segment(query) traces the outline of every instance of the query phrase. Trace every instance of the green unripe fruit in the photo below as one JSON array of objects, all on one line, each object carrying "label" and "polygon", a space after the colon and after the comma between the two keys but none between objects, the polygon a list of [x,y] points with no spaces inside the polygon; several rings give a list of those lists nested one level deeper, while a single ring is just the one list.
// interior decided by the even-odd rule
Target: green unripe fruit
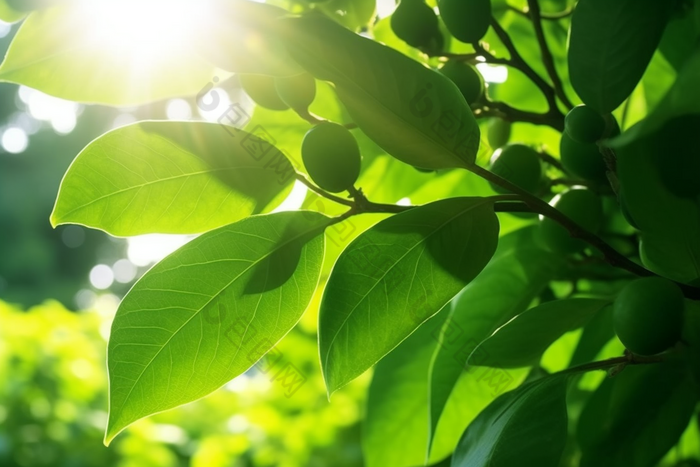
[{"label": "green unripe fruit", "polygon": [[300,112],[306,112],[311,104],[314,100],[316,95],[316,83],[314,77],[307,73],[303,73],[298,75],[287,77],[276,78],[275,83],[276,91],[283,102],[291,108]]},{"label": "green unripe fruit", "polygon": [[562,164],[566,170],[579,177],[589,180],[603,182],[607,180],[606,174],[607,167],[602,155],[599,150],[598,146],[594,143],[580,143],[572,139],[567,133],[563,133],[560,142],[560,154]]},{"label": "green unripe fruit", "polygon": [[258,105],[268,109],[281,111],[290,108],[280,97],[276,89],[275,82],[275,78],[267,75],[247,74],[239,74],[239,81],[242,88],[251,99]]},{"label": "green unripe fruit", "polygon": [[361,156],[359,146],[355,138],[348,129],[335,123],[325,122],[317,125],[306,133],[303,140],[301,151],[304,164],[311,178],[318,186],[327,191],[334,193],[345,191],[353,186],[360,174],[361,162]]},{"label": "green unripe fruit", "polygon": [[438,0],[437,3],[443,21],[450,32],[454,37],[460,41],[467,43],[475,43],[482,39],[486,33],[490,25],[492,13],[490,0]]},{"label": "green unripe fruit", "polygon": [[444,40],[440,32],[438,18],[433,9],[426,4],[421,0],[402,0],[391,17],[390,22],[391,27],[395,35],[413,47],[433,50],[438,50],[442,48]]},{"label": "green unripe fruit", "polygon": [[684,310],[684,296],[679,287],[669,280],[658,277],[650,277],[636,280],[625,287],[620,293],[615,301],[613,314],[614,326],[617,336],[627,349],[636,354],[643,355],[654,355],[664,351],[671,347],[680,339],[682,330]]},{"label": "green unripe fruit", "polygon": [[605,119],[596,111],[590,107],[583,105],[579,105],[571,110],[565,117],[565,132],[575,141],[581,143],[594,143],[603,137],[606,127]]},{"label": "green unripe fruit", "polygon": [[445,76],[455,83],[468,103],[472,104],[480,98],[484,91],[484,80],[482,76],[474,66],[459,60],[449,60],[438,70]]},{"label": "green unripe fruit", "polygon": [[[516,143],[507,145],[495,152],[490,162],[490,170],[494,173],[526,191],[533,193],[538,189],[542,178],[542,162],[537,152],[528,146]],[[499,193],[509,193],[509,191],[495,184],[491,184],[492,188]]]},{"label": "green unripe fruit", "polygon": [[651,138],[651,147],[655,164],[662,182],[669,191],[677,196],[690,198],[700,195],[700,140],[697,135],[700,130],[700,114],[680,116],[669,121],[655,134]]},{"label": "green unripe fruit", "polygon": [[511,123],[505,120],[498,118],[493,118],[489,124],[487,132],[487,138],[490,146],[495,149],[505,146],[510,139],[512,127]]},{"label": "green unripe fruit", "polygon": [[[604,218],[602,202],[599,196],[584,187],[574,187],[555,197],[550,204],[584,229],[595,234],[600,228]],[[540,227],[541,238],[550,250],[562,254],[571,254],[583,250],[586,246],[585,242],[571,237],[568,230],[552,219],[541,216]]]}]

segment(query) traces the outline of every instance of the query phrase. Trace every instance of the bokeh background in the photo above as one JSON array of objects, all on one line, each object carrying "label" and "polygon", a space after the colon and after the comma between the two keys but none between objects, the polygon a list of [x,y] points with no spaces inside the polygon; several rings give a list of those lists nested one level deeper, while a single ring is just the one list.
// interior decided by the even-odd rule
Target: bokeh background
[{"label": "bokeh background", "polygon": [[[136,279],[158,261],[190,239],[183,236],[152,235],[120,240],[79,226],[50,227],[49,218],[62,176],[74,158],[90,141],[109,130],[143,119],[216,120],[233,100],[250,109],[251,104],[233,82],[219,87],[220,108],[201,111],[193,100],[176,99],[139,108],[121,109],[81,105],[55,98],[26,87],[0,82],[0,467],[134,467],[361,466],[359,427],[366,379],[328,401],[318,365],[315,316],[308,316],[278,347],[276,352],[302,372],[305,381],[291,389],[275,379],[275,369],[258,365],[207,398],[135,424],[106,449],[102,442],[107,416],[106,338],[119,301]],[[18,25],[0,24],[0,56],[4,55]]]}]

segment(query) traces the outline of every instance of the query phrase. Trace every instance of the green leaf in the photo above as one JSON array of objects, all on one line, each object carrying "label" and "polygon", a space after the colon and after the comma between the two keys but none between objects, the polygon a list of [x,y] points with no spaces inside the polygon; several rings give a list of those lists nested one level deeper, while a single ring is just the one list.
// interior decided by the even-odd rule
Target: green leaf
[{"label": "green leaf", "polygon": [[120,431],[137,420],[205,396],[248,369],[272,348],[297,322],[307,307],[318,284],[324,251],[323,230],[329,223],[329,217],[308,211],[282,213],[254,217],[209,232],[192,241],[162,261],[141,278],[123,300],[113,322],[108,351],[108,365],[110,380],[110,410],[105,442],[109,443]]},{"label": "green leaf", "polygon": [[[91,6],[78,2],[67,2],[60,6],[31,13],[16,35],[0,68],[0,80],[26,85],[57,97],[80,102],[122,106],[132,106],[176,96],[195,95],[211,81],[217,67],[240,72],[292,72],[289,65],[275,53],[281,46],[268,39],[255,41],[243,40],[262,27],[261,17],[267,16],[270,21],[283,10],[255,2],[214,0],[195,5],[194,11],[185,10],[187,2],[176,3],[168,14],[152,18],[134,10],[132,23],[122,20],[116,24],[112,14],[101,1]],[[173,28],[173,24],[151,24],[152,21],[186,21],[188,30],[180,26],[178,34],[159,33],[158,37],[153,36],[160,26]],[[218,61],[223,54],[222,48],[211,43],[217,39],[227,40],[225,62]],[[213,64],[205,60],[205,56],[213,60]],[[220,72],[219,79],[228,74]],[[138,2],[130,2],[136,8]],[[122,5],[113,8],[129,8]],[[223,36],[222,29],[229,32]]]},{"label": "green leaf", "polygon": [[447,316],[447,309],[443,309],[440,313],[428,321],[377,364],[368,393],[366,410],[367,414],[362,426],[362,445],[366,467],[406,467],[422,463],[425,458],[425,444],[427,437],[426,415],[427,407],[426,375],[432,354],[438,342],[436,337]]},{"label": "green leaf", "polygon": [[564,334],[584,326],[595,315],[611,302],[604,300],[575,298],[564,300],[557,300],[545,303],[522,313],[497,330],[493,335],[479,344],[471,354],[468,360],[469,365],[503,368],[516,368],[535,365],[548,347]]},{"label": "green leaf", "polygon": [[22,19],[26,16],[27,12],[21,12],[14,9],[10,6],[6,0],[0,0],[0,20],[9,23],[13,23],[18,21]]},{"label": "green leaf", "polygon": [[618,148],[626,146],[647,136],[659,129],[669,120],[683,115],[700,113],[700,90],[697,85],[697,80],[700,75],[700,48],[696,48],[694,54],[689,57],[679,72],[676,81],[653,112],[638,124],[618,137],[610,141],[609,145]]},{"label": "green leaf", "polygon": [[517,231],[503,237],[500,241],[496,255],[482,273],[458,295],[452,303],[449,324],[443,331],[443,345],[437,347],[432,360],[429,376],[429,402],[430,444],[449,398],[461,374],[465,371],[467,358],[478,344],[513,317],[526,309],[554,276],[563,263],[560,258],[536,244],[537,229],[532,227]]},{"label": "green leaf", "polygon": [[364,372],[397,346],[425,321],[439,311],[467,284],[477,276],[492,257],[498,241],[498,220],[493,209],[493,201],[487,198],[452,198],[423,206],[384,220],[364,233],[346,248],[335,265],[323,296],[319,321],[319,346],[324,377],[330,394]]},{"label": "green leaf", "polygon": [[290,191],[294,178],[294,170],[287,158],[274,147],[245,132],[213,123],[177,122],[142,122],[109,132],[91,143],[77,157],[64,177],[51,219],[53,225],[73,223],[100,229],[118,237],[150,233],[200,233],[234,222],[250,215],[268,211],[278,205]]},{"label": "green leaf", "polygon": [[583,328],[581,336],[568,366],[573,367],[588,362],[593,361],[607,343],[611,341],[615,336],[613,324],[613,308],[609,306],[599,311]]},{"label": "green leaf", "polygon": [[632,92],[642,77],[662,36],[669,17],[669,2],[654,0],[580,0],[577,5],[572,20],[569,54],[569,69],[573,86],[584,103],[603,113],[608,113],[617,108]]},{"label": "green leaf", "polygon": [[[367,413],[362,429],[362,446],[367,467],[411,467],[424,464],[428,437],[428,426],[426,420],[428,413],[428,372],[432,356],[438,346],[445,344],[440,341],[441,329],[450,311],[447,307],[424,324],[376,365],[367,400]],[[526,375],[523,370],[509,371],[475,368],[462,374],[447,403],[447,408],[436,432],[430,462],[435,462],[450,455],[454,450],[462,433],[473,419],[500,394],[512,387],[516,387]]]},{"label": "green leaf", "polygon": [[557,466],[561,457],[567,440],[567,411],[566,400],[567,378],[563,376],[555,376],[536,381],[501,396],[482,412],[470,425],[465,432],[453,456],[452,467],[510,467],[518,465],[527,466]]},{"label": "green leaf", "polygon": [[459,90],[449,79],[390,48],[351,32],[324,18],[311,16],[280,20],[282,34],[286,37],[291,55],[316,78],[334,83],[338,94],[354,121],[366,134],[391,155],[411,165],[429,169],[468,167],[474,163],[478,150],[480,134],[475,118]]},{"label": "green leaf", "polygon": [[658,166],[653,159],[657,156],[665,157],[664,163],[672,163],[673,152],[655,154],[654,149],[672,144],[676,146],[675,142],[664,143],[653,139],[656,135],[638,140],[631,144],[617,149],[617,173],[620,183],[620,189],[629,213],[637,225],[641,235],[640,252],[642,261],[646,267],[657,273],[681,282],[688,283],[700,277],[700,206],[696,200],[691,198],[682,198],[670,193],[660,178]]},{"label": "green leaf", "polygon": [[276,19],[286,15],[287,11],[269,4],[248,0],[210,0],[199,7],[207,16],[197,20],[193,34],[194,49],[217,67],[230,72],[282,76],[288,76],[301,73],[303,69],[291,59],[283,43],[276,34]]},{"label": "green leaf", "polygon": [[375,0],[331,0],[318,3],[319,9],[323,11],[329,16],[334,19],[347,28],[353,30],[359,30],[367,26],[374,17],[375,13],[376,4]]},{"label": "green leaf", "polygon": [[582,450],[581,467],[595,467],[603,465],[617,465],[629,467],[653,467],[677,441],[687,426],[697,401],[697,396],[685,366],[674,360],[660,364],[628,367],[614,378],[605,380],[591,398],[581,414],[577,429],[577,437]]}]

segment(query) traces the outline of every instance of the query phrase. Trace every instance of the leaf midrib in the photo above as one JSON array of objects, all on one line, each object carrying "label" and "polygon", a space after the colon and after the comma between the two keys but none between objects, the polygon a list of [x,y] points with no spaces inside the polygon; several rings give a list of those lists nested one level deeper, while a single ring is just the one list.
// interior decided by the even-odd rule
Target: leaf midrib
[{"label": "leaf midrib", "polygon": [[306,229],[301,233],[292,237],[258,259],[254,261],[239,274],[235,277],[210,298],[207,302],[200,307],[177,329],[171,335],[145,366],[134,382],[121,404],[122,408],[129,399],[133,391],[146,371],[174,337],[189,323],[197,316],[201,313],[204,308],[210,304],[213,300],[217,298],[236,281],[253,267],[276,252],[280,249],[308,234],[321,226],[316,226],[307,230]]},{"label": "leaf midrib", "polygon": [[450,218],[442,224],[438,226],[435,230],[414,245],[398,258],[391,267],[387,269],[384,273],[353,307],[345,318],[328,345],[328,349],[323,362],[324,372],[327,375],[328,358],[336,339],[342,330],[356,310],[359,305],[364,302],[367,298],[384,279],[388,273],[396,267],[403,259],[420,245],[424,243],[435,234],[443,229],[449,223],[454,221],[458,218],[475,209],[480,208],[490,203],[489,201],[481,201],[480,203],[472,205]]}]

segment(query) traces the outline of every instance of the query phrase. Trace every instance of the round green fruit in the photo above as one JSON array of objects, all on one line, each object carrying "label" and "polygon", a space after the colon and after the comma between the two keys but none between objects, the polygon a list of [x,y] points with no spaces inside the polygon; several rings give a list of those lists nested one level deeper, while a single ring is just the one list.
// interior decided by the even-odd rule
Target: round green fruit
[{"label": "round green fruit", "polygon": [[[595,234],[600,228],[604,219],[602,202],[599,196],[584,187],[573,187],[567,191],[555,197],[550,204],[584,229]],[[571,237],[568,230],[550,218],[541,216],[540,227],[541,238],[550,250],[563,254],[570,254],[579,252],[586,247],[586,243],[581,240]]]},{"label": "round green fruit", "polygon": [[492,12],[490,0],[438,0],[437,3],[441,17],[446,26],[452,35],[461,42],[470,43],[475,43],[482,39],[486,33],[490,25]]},{"label": "round green fruit", "polygon": [[510,140],[512,128],[512,124],[505,120],[498,118],[493,118],[488,126],[487,134],[487,138],[490,146],[495,149],[505,146],[508,142]]},{"label": "round green fruit", "polygon": [[438,18],[433,9],[421,0],[402,0],[391,17],[390,22],[391,27],[396,36],[408,44],[413,47],[434,50],[441,49],[444,41],[439,29],[439,23]]},{"label": "round green fruit", "polygon": [[359,176],[361,165],[361,156],[359,147],[355,138],[348,129],[340,125],[329,122],[325,122],[317,125],[306,133],[303,140],[301,149],[303,162],[311,178],[318,186],[327,191],[334,193],[342,192],[352,187]]},{"label": "round green fruit", "polygon": [[654,161],[662,183],[669,191],[677,196],[690,198],[700,195],[700,140],[697,135],[700,130],[700,114],[693,114],[675,118],[669,121],[656,133],[651,138]]},{"label": "round green fruit", "polygon": [[669,280],[658,277],[650,277],[637,280],[627,285],[620,293],[614,303],[614,326],[617,336],[627,349],[636,354],[643,355],[654,355],[664,351],[671,347],[680,339],[682,330],[684,310],[684,296],[679,287]]},{"label": "round green fruit", "polygon": [[267,109],[280,111],[289,109],[289,107],[278,94],[275,83],[275,78],[271,76],[252,74],[239,74],[239,81],[242,88],[251,99],[258,105]]},{"label": "round green fruit", "polygon": [[275,86],[277,93],[283,102],[292,109],[302,112],[306,112],[316,96],[316,83],[314,77],[307,73],[303,73],[295,76],[275,78]]},{"label": "round green fruit", "polygon": [[587,106],[583,105],[579,105],[571,110],[566,116],[565,121],[565,131],[573,140],[582,143],[594,143],[603,137],[606,127],[606,121],[598,112]]},{"label": "round green fruit", "polygon": [[560,142],[560,152],[561,162],[565,169],[575,175],[584,179],[602,182],[606,181],[607,166],[599,150],[598,146],[594,143],[581,143],[573,140],[566,132],[562,134]]},{"label": "round green fruit", "polygon": [[459,60],[448,60],[439,70],[441,73],[455,83],[468,103],[472,104],[480,98],[484,91],[484,80],[481,74],[474,66]]},{"label": "round green fruit", "polygon": [[[504,146],[496,151],[490,161],[490,171],[496,174],[524,190],[533,193],[539,188],[543,173],[541,160],[537,152],[530,147],[523,144],[514,143]],[[495,184],[491,184],[492,188],[497,192],[502,193],[509,193],[509,191]]]}]

